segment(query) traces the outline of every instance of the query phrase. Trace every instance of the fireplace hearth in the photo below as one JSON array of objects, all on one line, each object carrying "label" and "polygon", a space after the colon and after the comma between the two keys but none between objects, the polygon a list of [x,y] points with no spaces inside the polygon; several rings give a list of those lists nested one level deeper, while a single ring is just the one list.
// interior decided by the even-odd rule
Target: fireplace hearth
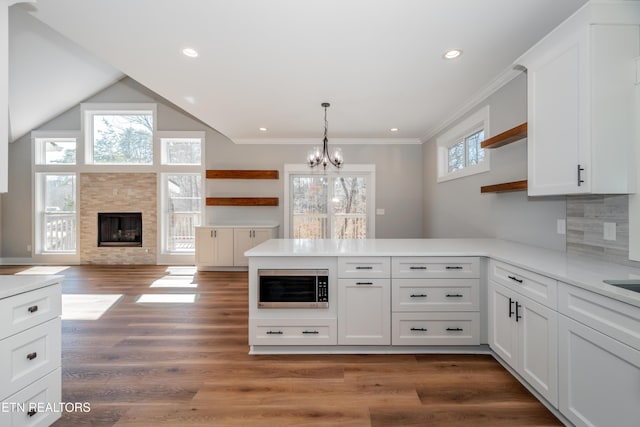
[{"label": "fireplace hearth", "polygon": [[142,214],[139,212],[118,212],[102,213],[98,213],[98,247],[142,247]]}]

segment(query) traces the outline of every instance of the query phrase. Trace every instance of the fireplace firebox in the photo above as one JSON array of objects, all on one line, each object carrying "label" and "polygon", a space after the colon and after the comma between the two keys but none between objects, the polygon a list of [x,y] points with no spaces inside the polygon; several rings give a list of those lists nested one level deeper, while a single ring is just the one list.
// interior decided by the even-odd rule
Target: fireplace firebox
[{"label": "fireplace firebox", "polygon": [[98,247],[142,247],[142,214],[139,212],[117,212],[115,213],[98,213]]}]

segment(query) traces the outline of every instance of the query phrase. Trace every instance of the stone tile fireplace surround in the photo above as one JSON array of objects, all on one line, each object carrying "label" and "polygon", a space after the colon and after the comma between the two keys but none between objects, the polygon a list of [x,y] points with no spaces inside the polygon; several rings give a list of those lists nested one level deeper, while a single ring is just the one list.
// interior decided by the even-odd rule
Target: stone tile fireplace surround
[{"label": "stone tile fireplace surround", "polygon": [[[79,208],[80,230],[80,264],[156,264],[157,234],[157,175],[153,173],[80,173],[80,204]],[[133,212],[142,212],[142,247],[98,247],[98,242],[97,220],[99,212]]]}]

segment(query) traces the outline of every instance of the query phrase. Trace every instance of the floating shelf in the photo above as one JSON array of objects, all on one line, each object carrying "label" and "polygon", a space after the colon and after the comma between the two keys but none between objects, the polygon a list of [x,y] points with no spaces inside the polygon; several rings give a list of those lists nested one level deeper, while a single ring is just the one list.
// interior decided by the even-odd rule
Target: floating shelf
[{"label": "floating shelf", "polygon": [[528,186],[528,180],[523,180],[519,181],[498,184],[486,186],[481,187],[481,193],[492,193],[503,192],[520,191],[527,190]]},{"label": "floating shelf", "polygon": [[206,170],[206,179],[279,179],[279,170]]},{"label": "floating shelf", "polygon": [[279,206],[279,199],[276,197],[208,197],[206,200],[206,205],[209,206]]},{"label": "floating shelf", "polygon": [[483,141],[481,144],[481,148],[487,148],[489,149],[498,148],[511,143],[527,137],[527,132],[528,126],[526,122],[506,131]]}]

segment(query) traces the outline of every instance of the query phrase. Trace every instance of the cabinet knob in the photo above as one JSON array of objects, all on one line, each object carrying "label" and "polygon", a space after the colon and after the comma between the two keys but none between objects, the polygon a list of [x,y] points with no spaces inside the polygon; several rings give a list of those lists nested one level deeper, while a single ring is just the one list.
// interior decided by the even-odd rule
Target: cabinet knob
[{"label": "cabinet knob", "polygon": [[35,306],[31,306],[28,308],[28,312],[30,313],[34,313],[38,311],[38,305],[33,305]]},{"label": "cabinet knob", "polygon": [[33,353],[29,353],[26,357],[28,360],[32,360],[36,358],[37,356],[37,352],[31,352]]}]

